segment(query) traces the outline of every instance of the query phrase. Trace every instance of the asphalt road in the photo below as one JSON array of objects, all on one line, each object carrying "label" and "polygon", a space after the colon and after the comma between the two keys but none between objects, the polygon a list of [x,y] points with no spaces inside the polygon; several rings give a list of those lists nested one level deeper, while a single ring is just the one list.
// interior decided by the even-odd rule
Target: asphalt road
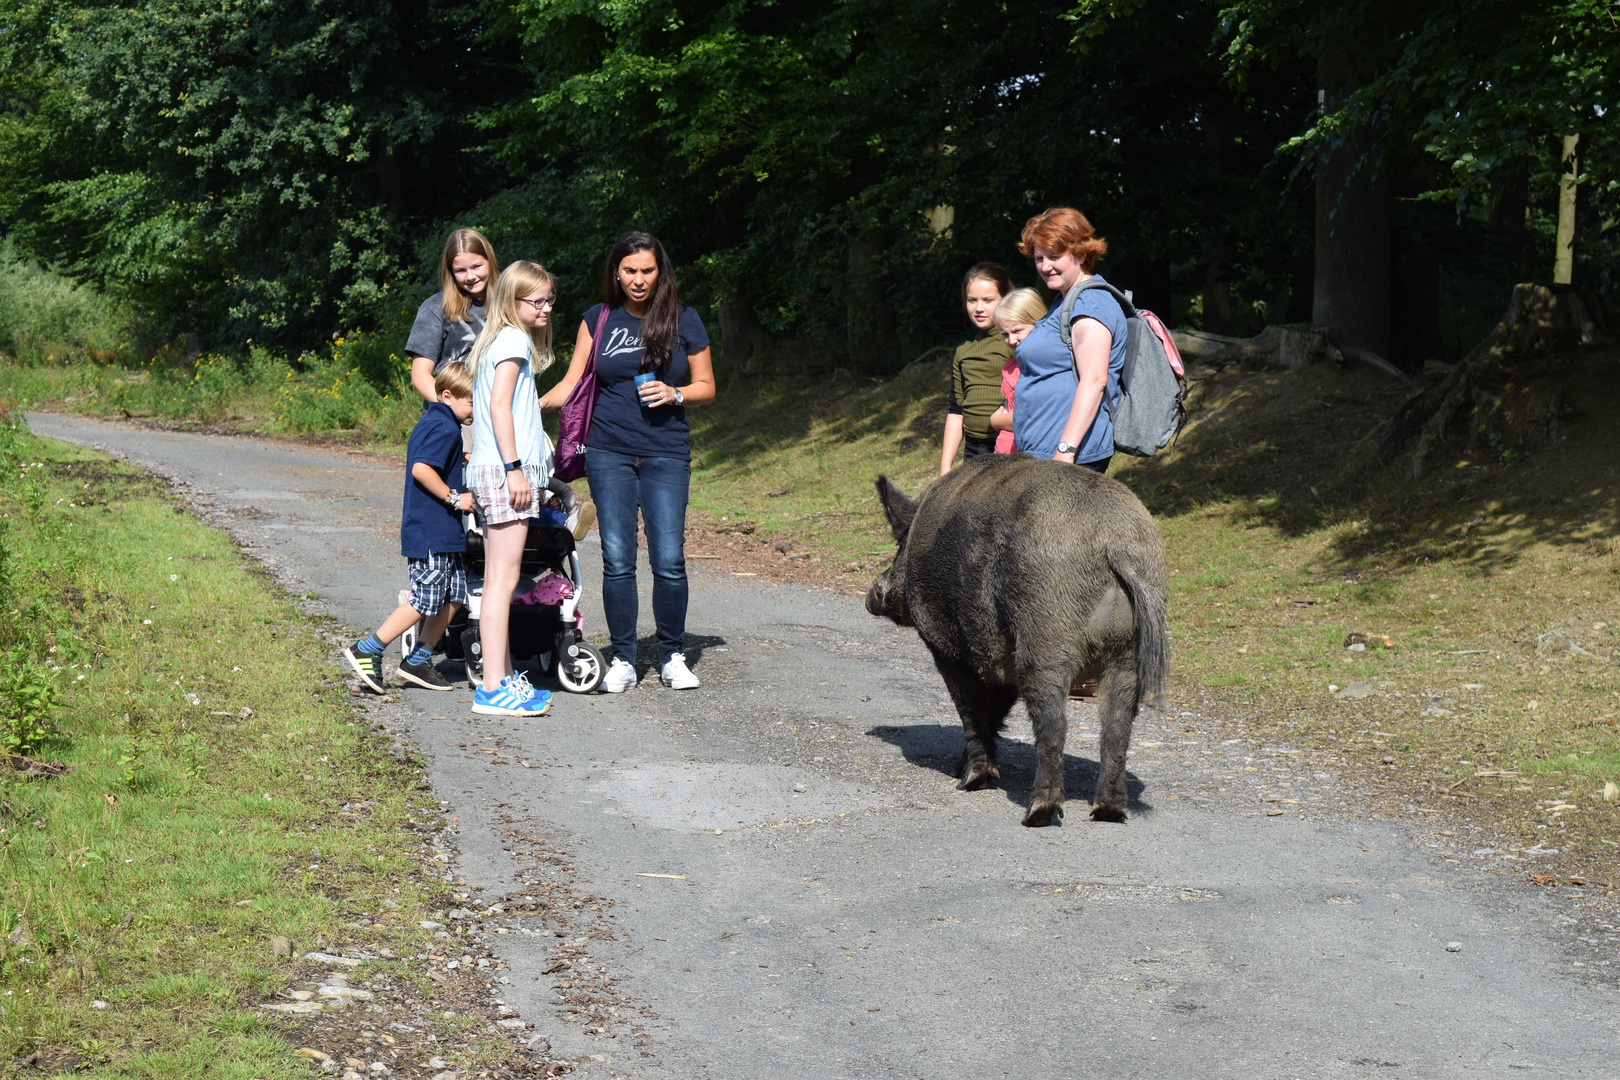
[{"label": "asphalt road", "polygon": [[[621,696],[558,697],[549,717],[501,722],[464,713],[469,695],[406,690],[390,715],[429,760],[431,784],[460,820],[452,874],[493,897],[558,869],[527,856],[510,834],[526,831],[567,854],[576,886],[612,900],[613,938],[575,941],[626,1001],[585,1021],[561,1008],[541,970],[558,942],[521,932],[488,938],[512,973],[502,992],[584,1077],[1151,1077],[1185,1075],[1246,1077],[1620,1075],[1612,910],[1484,870],[1455,839],[1364,816],[1338,776],[1293,747],[1259,745],[1193,711],[1136,730],[1130,822],[1114,826],[1085,820],[1096,742],[1090,707],[1075,705],[1069,746],[1070,816],[1061,827],[1029,831],[1018,824],[1034,767],[1028,722],[1016,713],[999,790],[958,794],[948,774],[961,745],[956,716],[914,635],[868,617],[855,600],[808,588],[763,585],[694,568],[688,651],[704,688],[679,694],[649,683]],[[64,416],[30,415],[36,434],[104,449],[175,479],[292,588],[356,628],[374,625],[395,603],[405,572],[397,551],[400,473],[337,453],[280,443],[149,431]],[[585,543],[587,630],[601,631],[596,537]],[[584,1033],[604,1019],[615,1037]]]}]

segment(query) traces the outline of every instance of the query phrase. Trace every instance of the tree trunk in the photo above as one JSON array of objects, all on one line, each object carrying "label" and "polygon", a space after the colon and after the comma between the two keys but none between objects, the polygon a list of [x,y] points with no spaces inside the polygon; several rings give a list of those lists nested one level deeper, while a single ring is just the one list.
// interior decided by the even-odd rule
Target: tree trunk
[{"label": "tree trunk", "polygon": [[1427,470],[1429,458],[1447,445],[1469,455],[1484,455],[1510,462],[1547,445],[1559,435],[1558,414],[1563,390],[1570,376],[1574,352],[1582,347],[1612,343],[1611,322],[1615,313],[1608,312],[1600,295],[1579,293],[1566,286],[1516,285],[1504,320],[1445,378],[1409,399],[1393,418],[1380,444],[1380,455],[1391,461],[1417,440],[1408,476],[1416,480]]},{"label": "tree trunk", "polygon": [[888,279],[883,257],[887,247],[886,238],[877,233],[867,233],[850,241],[848,248],[848,289],[847,310],[849,355],[857,369],[867,373],[880,373],[897,367],[899,354],[894,315],[888,292]]},{"label": "tree trunk", "polygon": [[771,345],[771,335],[760,321],[749,297],[745,295],[734,295],[719,306],[719,320],[722,340],[717,370],[724,373],[739,372],[754,372],[761,364]]},{"label": "tree trunk", "polygon": [[[1389,352],[1391,265],[1390,242],[1390,194],[1385,170],[1369,159],[1376,148],[1376,132],[1364,128],[1350,132],[1342,144],[1317,166],[1315,193],[1315,263],[1312,316],[1314,325],[1335,327],[1343,344],[1359,346],[1385,357]],[[1348,44],[1324,44],[1318,60],[1318,86],[1333,100],[1355,87]]]},{"label": "tree trunk", "polygon": [[[746,273],[733,275],[733,280],[727,284],[719,306],[721,345],[716,364],[717,373],[753,372],[773,343],[769,333],[760,321],[753,305],[753,296]],[[746,242],[746,207],[743,193],[733,189],[715,201],[714,232],[715,248],[719,253],[742,247]]]},{"label": "tree trunk", "polygon": [[1440,306],[1440,263],[1434,247],[1421,236],[1398,236],[1392,247],[1399,254],[1393,261],[1390,313],[1391,323],[1389,360],[1399,369],[1411,373],[1419,372],[1427,359],[1441,359]]},{"label": "tree trunk", "polygon": [[1564,136],[1562,147],[1563,151],[1561,160],[1565,170],[1560,183],[1559,210],[1555,247],[1554,284],[1567,285],[1571,283],[1574,257],[1573,245],[1575,233],[1579,135]]},{"label": "tree trunk", "polygon": [[1204,329],[1219,334],[1233,334],[1239,329],[1232,301],[1230,285],[1224,278],[1227,268],[1227,253],[1224,247],[1216,252],[1215,256],[1206,267],[1205,281],[1202,293]]}]

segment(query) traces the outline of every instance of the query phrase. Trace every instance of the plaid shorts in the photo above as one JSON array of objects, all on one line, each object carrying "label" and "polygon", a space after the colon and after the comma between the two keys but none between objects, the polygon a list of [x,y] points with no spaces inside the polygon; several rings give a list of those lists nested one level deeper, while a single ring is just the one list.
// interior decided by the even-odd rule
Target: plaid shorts
[{"label": "plaid shorts", "polygon": [[409,576],[412,588],[409,603],[414,610],[426,616],[434,615],[448,602],[465,606],[468,602],[467,582],[462,553],[457,552],[445,553],[432,553],[425,559],[407,558]]},{"label": "plaid shorts", "polygon": [[536,517],[544,498],[539,469],[526,463],[521,470],[531,489],[531,499],[527,507],[520,511],[512,508],[507,490],[505,469],[502,465],[468,467],[465,474],[469,491],[472,495],[482,522],[487,525],[496,525]]}]

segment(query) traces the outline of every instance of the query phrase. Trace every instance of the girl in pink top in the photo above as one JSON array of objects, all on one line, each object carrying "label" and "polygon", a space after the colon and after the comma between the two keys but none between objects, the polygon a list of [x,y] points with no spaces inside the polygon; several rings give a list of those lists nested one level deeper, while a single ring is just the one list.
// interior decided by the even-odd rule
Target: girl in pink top
[{"label": "girl in pink top", "polygon": [[997,431],[995,452],[1003,455],[1017,452],[1011,427],[1015,387],[1019,377],[1019,369],[1016,357],[1016,347],[1048,311],[1038,292],[1030,288],[1020,288],[1009,293],[994,310],[993,321],[1007,345],[1014,350],[1014,356],[1005,363],[1002,370],[1002,389],[1004,404],[991,415],[990,426]]}]

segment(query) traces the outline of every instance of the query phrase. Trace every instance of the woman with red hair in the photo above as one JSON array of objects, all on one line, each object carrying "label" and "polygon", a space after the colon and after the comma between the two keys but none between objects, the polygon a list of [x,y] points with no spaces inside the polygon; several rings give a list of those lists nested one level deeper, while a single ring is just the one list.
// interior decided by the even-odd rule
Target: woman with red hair
[{"label": "woman with red hair", "polygon": [[1070,207],[1051,208],[1027,220],[1018,246],[1021,253],[1033,259],[1037,273],[1058,299],[1015,350],[1020,372],[1017,386],[1018,404],[1012,418],[1016,449],[1029,455],[1075,463],[1104,473],[1115,449],[1109,408],[1118,397],[1126,343],[1125,312],[1104,289],[1082,291],[1071,313],[1072,348],[1064,347],[1058,323],[1062,297],[1077,283],[1091,278],[1108,247],[1082,213]]}]

